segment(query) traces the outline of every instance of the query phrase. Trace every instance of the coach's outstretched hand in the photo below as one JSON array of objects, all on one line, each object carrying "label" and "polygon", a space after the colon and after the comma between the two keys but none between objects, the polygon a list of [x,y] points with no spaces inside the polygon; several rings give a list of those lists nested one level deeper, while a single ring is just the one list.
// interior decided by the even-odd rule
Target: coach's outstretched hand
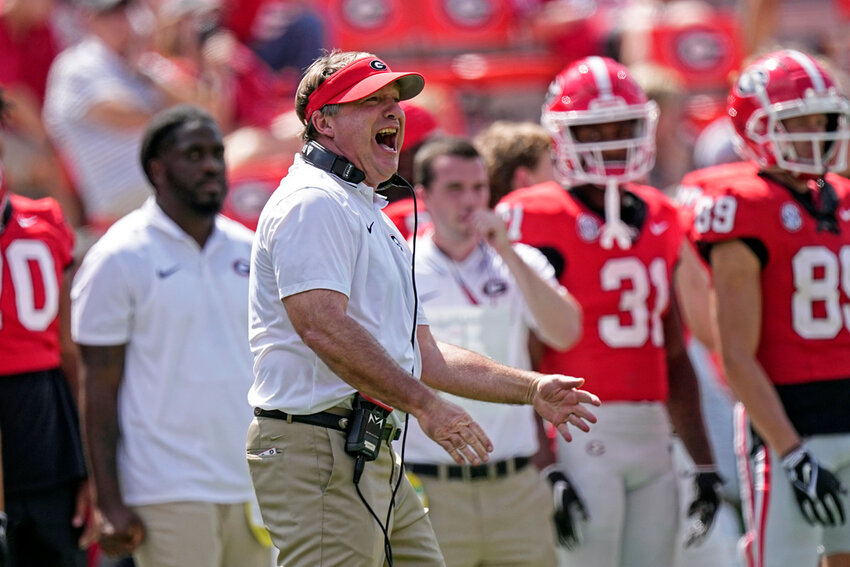
[{"label": "coach's outstretched hand", "polygon": [[578,388],[584,384],[584,379],[568,376],[554,374],[542,376],[534,383],[530,392],[529,399],[534,408],[541,417],[554,425],[567,442],[572,440],[572,436],[569,430],[569,423],[585,432],[590,430],[590,424],[597,421],[595,415],[588,409],[588,405],[598,406],[602,404],[596,395]]},{"label": "coach's outstretched hand", "polygon": [[724,481],[722,477],[714,471],[696,472],[694,480],[696,495],[694,500],[688,508],[688,515],[689,523],[685,537],[685,548],[697,545],[707,536],[712,526],[721,502],[720,490]]},{"label": "coach's outstretched hand", "polygon": [[845,514],[842,502],[842,495],[847,495],[847,488],[827,469],[821,466],[805,447],[801,445],[782,458],[782,464],[792,485],[797,502],[804,517],[812,525],[820,524],[826,526],[834,526],[845,523]]}]

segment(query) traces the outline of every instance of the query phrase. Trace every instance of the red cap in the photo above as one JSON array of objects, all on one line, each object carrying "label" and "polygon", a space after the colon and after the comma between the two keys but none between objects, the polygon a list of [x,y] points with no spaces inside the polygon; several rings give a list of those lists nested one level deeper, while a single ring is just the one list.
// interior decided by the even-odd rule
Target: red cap
[{"label": "red cap", "polygon": [[405,125],[404,148],[413,148],[422,142],[432,134],[438,130],[439,126],[438,122],[432,113],[422,107],[409,102],[400,104],[406,115]]},{"label": "red cap", "polygon": [[310,94],[305,112],[305,119],[308,123],[313,112],[328,104],[334,104],[352,102],[367,97],[393,82],[397,82],[401,100],[406,100],[412,98],[420,93],[424,87],[424,79],[421,74],[409,72],[392,72],[384,62],[376,58],[369,57],[359,59],[333,73]]}]

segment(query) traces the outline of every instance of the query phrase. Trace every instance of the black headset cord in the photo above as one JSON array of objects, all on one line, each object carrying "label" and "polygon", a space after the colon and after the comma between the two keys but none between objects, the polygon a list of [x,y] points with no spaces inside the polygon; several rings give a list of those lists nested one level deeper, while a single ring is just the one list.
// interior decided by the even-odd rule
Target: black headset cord
[{"label": "black headset cord", "polygon": [[[395,500],[398,491],[404,474],[404,458],[409,419],[409,414],[405,414],[405,421],[401,449],[401,460],[398,477],[392,492],[386,515],[386,520],[382,523],[361,492],[359,485],[359,479],[365,465],[365,459],[364,455],[358,455],[355,460],[355,488],[359,497],[379,526],[384,536],[384,546],[385,556],[388,567],[393,567],[392,550],[389,534],[389,528]],[[416,349],[416,337],[418,306],[418,297],[415,274],[416,237],[418,230],[418,204],[413,186],[400,175],[394,174],[388,181],[380,185],[378,189],[385,188],[390,185],[407,188],[413,198],[414,210],[414,223],[412,236],[411,265],[411,277],[414,299],[413,320],[410,341],[414,354]],[[411,374],[415,375],[415,367],[411,369]],[[395,467],[393,462],[390,467]]]}]

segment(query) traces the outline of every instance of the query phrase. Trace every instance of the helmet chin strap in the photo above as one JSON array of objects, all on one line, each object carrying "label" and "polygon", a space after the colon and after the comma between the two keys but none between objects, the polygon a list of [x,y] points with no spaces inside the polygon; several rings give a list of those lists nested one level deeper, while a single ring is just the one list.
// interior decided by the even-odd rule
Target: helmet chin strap
[{"label": "helmet chin strap", "polygon": [[606,184],[604,199],[605,223],[600,234],[600,245],[605,249],[611,249],[615,242],[620,249],[626,250],[631,247],[632,237],[631,228],[620,219],[620,197],[619,193],[618,182],[614,179],[608,178]]}]

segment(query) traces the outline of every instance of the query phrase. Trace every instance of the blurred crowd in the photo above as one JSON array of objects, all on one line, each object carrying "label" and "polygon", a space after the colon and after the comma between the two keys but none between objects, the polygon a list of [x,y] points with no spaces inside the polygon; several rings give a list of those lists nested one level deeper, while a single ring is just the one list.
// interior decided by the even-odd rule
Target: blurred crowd
[{"label": "blurred crowd", "polygon": [[300,146],[292,96],[302,71],[323,49],[335,47],[376,52],[396,67],[416,68],[426,76],[429,87],[416,104],[429,112],[442,132],[473,136],[497,119],[537,121],[547,83],[568,62],[587,55],[606,55],[629,65],[644,89],[662,106],[657,164],[649,180],[658,187],[673,187],[689,169],[732,158],[729,131],[714,120],[721,117],[729,82],[747,56],[780,45],[828,57],[840,71],[850,68],[850,40],[841,32],[850,20],[850,6],[843,0],[667,0],[482,0],[478,2],[398,2],[267,0],[2,0],[0,15],[0,82],[11,105],[5,143],[6,183],[15,194],[56,197],[86,247],[114,221],[138,206],[150,194],[136,159],[141,129],[155,112],[178,102],[192,102],[212,112],[225,132],[228,172],[232,187],[225,213],[252,228],[261,207]]}]

